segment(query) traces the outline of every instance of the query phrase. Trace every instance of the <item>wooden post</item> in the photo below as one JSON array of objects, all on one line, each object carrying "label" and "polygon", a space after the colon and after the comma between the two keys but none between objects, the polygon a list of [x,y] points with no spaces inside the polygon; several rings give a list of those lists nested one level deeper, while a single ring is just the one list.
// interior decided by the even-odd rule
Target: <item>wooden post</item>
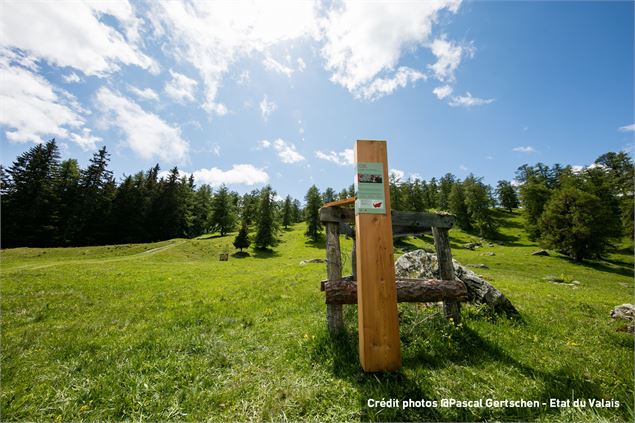
[{"label": "wooden post", "polygon": [[[339,238],[339,224],[335,222],[326,222],[326,243],[327,277],[329,281],[335,281],[341,279],[342,275],[341,254]],[[330,335],[335,335],[341,332],[344,328],[342,310],[342,304],[327,304],[327,324]]]},{"label": "wooden post", "polygon": [[[453,281],[455,276],[449,239],[449,228],[444,228],[432,227],[433,234],[439,269],[439,279]],[[444,311],[447,319],[451,319],[456,323],[460,323],[460,302],[446,301],[444,304]]]},{"label": "wooden post", "polygon": [[[385,141],[365,141],[357,140],[355,148],[355,161],[358,169],[356,177],[359,185],[356,208],[357,294],[358,302],[359,350],[361,366],[367,372],[396,370],[401,367],[399,328],[398,324],[396,283],[393,254],[393,246],[387,158],[387,147]],[[372,183],[383,183],[383,214],[364,213],[360,208],[363,203],[361,182],[359,175],[362,162],[384,170],[380,180],[378,175],[365,180]]]}]

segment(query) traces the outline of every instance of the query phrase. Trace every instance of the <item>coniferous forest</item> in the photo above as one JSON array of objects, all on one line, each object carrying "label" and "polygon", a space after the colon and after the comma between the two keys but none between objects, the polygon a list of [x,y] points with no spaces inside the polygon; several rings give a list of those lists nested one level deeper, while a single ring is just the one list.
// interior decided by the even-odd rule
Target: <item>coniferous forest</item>
[{"label": "coniferous forest", "polygon": [[[197,186],[192,176],[181,176],[176,166],[164,175],[158,165],[118,180],[108,168],[109,156],[105,146],[95,153],[86,168],[81,168],[75,159],[62,160],[54,139],[23,152],[8,168],[0,167],[2,182],[2,247],[49,247],[149,242],[181,237],[190,238],[216,231],[222,236],[242,227],[242,238],[252,227],[255,248],[267,248],[276,244],[276,233],[292,224],[306,220],[308,238],[317,241],[323,235],[318,212],[323,203],[355,195],[352,185],[338,192],[327,187],[322,194],[316,186],[309,187],[303,204],[289,196],[278,201],[276,192],[269,186],[240,195],[224,186],[213,188],[207,185]],[[449,173],[440,178],[401,180],[394,174],[389,177],[392,209],[411,211],[448,211],[455,215],[459,228],[486,238],[497,238],[497,226],[493,210],[496,206],[508,211],[521,207],[527,233],[546,247],[557,250],[577,260],[600,257],[626,236],[633,237],[633,162],[627,152],[610,152],[600,156],[592,165],[581,168],[556,164],[550,167],[541,163],[519,167],[512,181],[500,180],[494,189],[472,173],[462,180]]]}]

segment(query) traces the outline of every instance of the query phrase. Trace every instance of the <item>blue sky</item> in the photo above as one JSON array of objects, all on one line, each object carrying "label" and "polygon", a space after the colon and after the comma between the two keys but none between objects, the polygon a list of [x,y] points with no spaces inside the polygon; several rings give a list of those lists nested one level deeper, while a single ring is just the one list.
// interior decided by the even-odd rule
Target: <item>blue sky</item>
[{"label": "blue sky", "polygon": [[281,196],[288,194],[301,199],[310,185],[339,190],[353,182],[352,150],[355,139],[387,139],[390,167],[405,179],[414,175],[427,179],[450,172],[461,178],[472,172],[494,186],[498,179],[511,179],[518,165],[537,162],[588,165],[603,152],[634,149],[633,2],[478,2],[443,0],[436,2],[364,3],[320,2],[140,3],[3,2],[0,17],[0,131],[1,161],[5,166],[34,143],[56,137],[64,158],[78,158],[84,167],[95,150],[105,144],[111,154],[111,168],[118,178],[159,164],[164,171],[175,166],[195,176],[197,183],[226,184],[241,193],[270,183]]}]

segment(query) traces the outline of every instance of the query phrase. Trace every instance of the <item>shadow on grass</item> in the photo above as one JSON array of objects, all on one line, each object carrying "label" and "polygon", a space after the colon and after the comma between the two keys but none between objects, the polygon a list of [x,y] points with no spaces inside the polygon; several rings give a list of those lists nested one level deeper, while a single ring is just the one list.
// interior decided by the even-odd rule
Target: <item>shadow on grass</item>
[{"label": "shadow on grass", "polygon": [[259,259],[266,259],[275,257],[279,257],[280,255],[277,251],[270,249],[258,249],[254,248],[253,253],[253,257]]},{"label": "shadow on grass", "polygon": [[[564,256],[559,256],[564,260],[568,261],[568,262],[573,264],[582,266],[596,270],[615,274],[632,278],[634,277],[634,272],[632,266],[629,264],[615,260],[589,261],[576,261],[571,258]],[[613,263],[613,266],[609,265]]]},{"label": "shadow on grass", "polygon": [[249,252],[243,251],[242,252],[238,251],[240,252],[236,252],[230,256],[232,257],[241,259],[242,258],[250,257],[251,256]]},{"label": "shadow on grass", "polygon": [[315,240],[309,240],[305,241],[305,245],[313,248],[324,249],[326,248],[325,236],[321,236],[319,239]]},{"label": "shadow on grass", "polygon": [[[548,402],[550,398],[604,398],[600,383],[579,376],[577,371],[565,363],[558,369],[551,371],[533,367],[518,361],[498,345],[486,339],[469,327],[453,327],[439,317],[422,331],[413,331],[405,335],[402,327],[401,342],[403,367],[399,371],[382,373],[364,373],[360,367],[357,349],[357,334],[355,330],[331,338],[325,330],[316,341],[310,354],[315,362],[331,363],[334,376],[347,380],[357,388],[361,398],[358,415],[354,417],[362,421],[472,421],[493,420],[516,421],[556,420],[563,416],[560,409],[544,406],[533,408],[456,408],[428,407],[416,406],[411,408],[395,407],[389,408],[369,407],[368,399],[399,399],[402,406],[404,400],[433,400],[440,401],[439,390],[446,391],[448,383],[467,386],[476,381],[437,379],[444,374],[433,370],[449,368],[473,368],[477,370],[494,363],[495,367],[508,374],[520,373],[524,379],[537,381],[538,390],[528,391],[523,399]],[[459,399],[475,399],[468,391],[453,397]],[[624,418],[629,419],[629,411],[625,408],[621,411]],[[474,372],[467,372],[468,377]]]}]

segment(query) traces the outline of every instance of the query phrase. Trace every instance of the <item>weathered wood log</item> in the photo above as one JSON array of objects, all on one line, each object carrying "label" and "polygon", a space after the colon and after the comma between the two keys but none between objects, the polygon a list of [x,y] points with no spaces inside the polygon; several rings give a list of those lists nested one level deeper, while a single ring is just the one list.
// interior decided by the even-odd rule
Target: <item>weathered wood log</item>
[{"label": "weathered wood log", "polygon": [[[432,229],[439,268],[439,277],[443,280],[455,280],[455,276],[449,238],[449,230],[446,228],[433,227]],[[460,322],[460,303],[456,301],[444,301],[444,308],[445,314],[448,319],[452,319],[456,323]]]},{"label": "weathered wood log", "polygon": [[[467,290],[464,284],[460,281],[455,280],[451,281],[429,279],[431,280],[419,279],[397,279],[396,284],[398,302],[427,302],[450,301],[456,302],[463,301],[467,301]],[[357,304],[357,284],[350,276],[336,281],[323,281],[322,285],[325,291],[327,304]]]},{"label": "weathered wood log", "polygon": [[[391,210],[391,221],[393,226],[403,228],[404,231],[408,230],[413,233],[419,233],[432,227],[445,228],[449,229],[453,227],[455,222],[454,216],[437,213],[417,212],[411,212]],[[320,221],[325,222],[352,223],[355,219],[355,212],[353,208],[347,208],[334,206],[332,207],[322,207],[320,210]]]},{"label": "weathered wood log", "polygon": [[[326,240],[327,278],[332,281],[341,279],[342,275],[341,252],[339,238],[339,227],[338,223],[332,222],[327,222],[326,227]],[[344,330],[343,314],[342,309],[342,305],[338,304],[327,304],[327,324],[329,332],[334,335]]]}]

